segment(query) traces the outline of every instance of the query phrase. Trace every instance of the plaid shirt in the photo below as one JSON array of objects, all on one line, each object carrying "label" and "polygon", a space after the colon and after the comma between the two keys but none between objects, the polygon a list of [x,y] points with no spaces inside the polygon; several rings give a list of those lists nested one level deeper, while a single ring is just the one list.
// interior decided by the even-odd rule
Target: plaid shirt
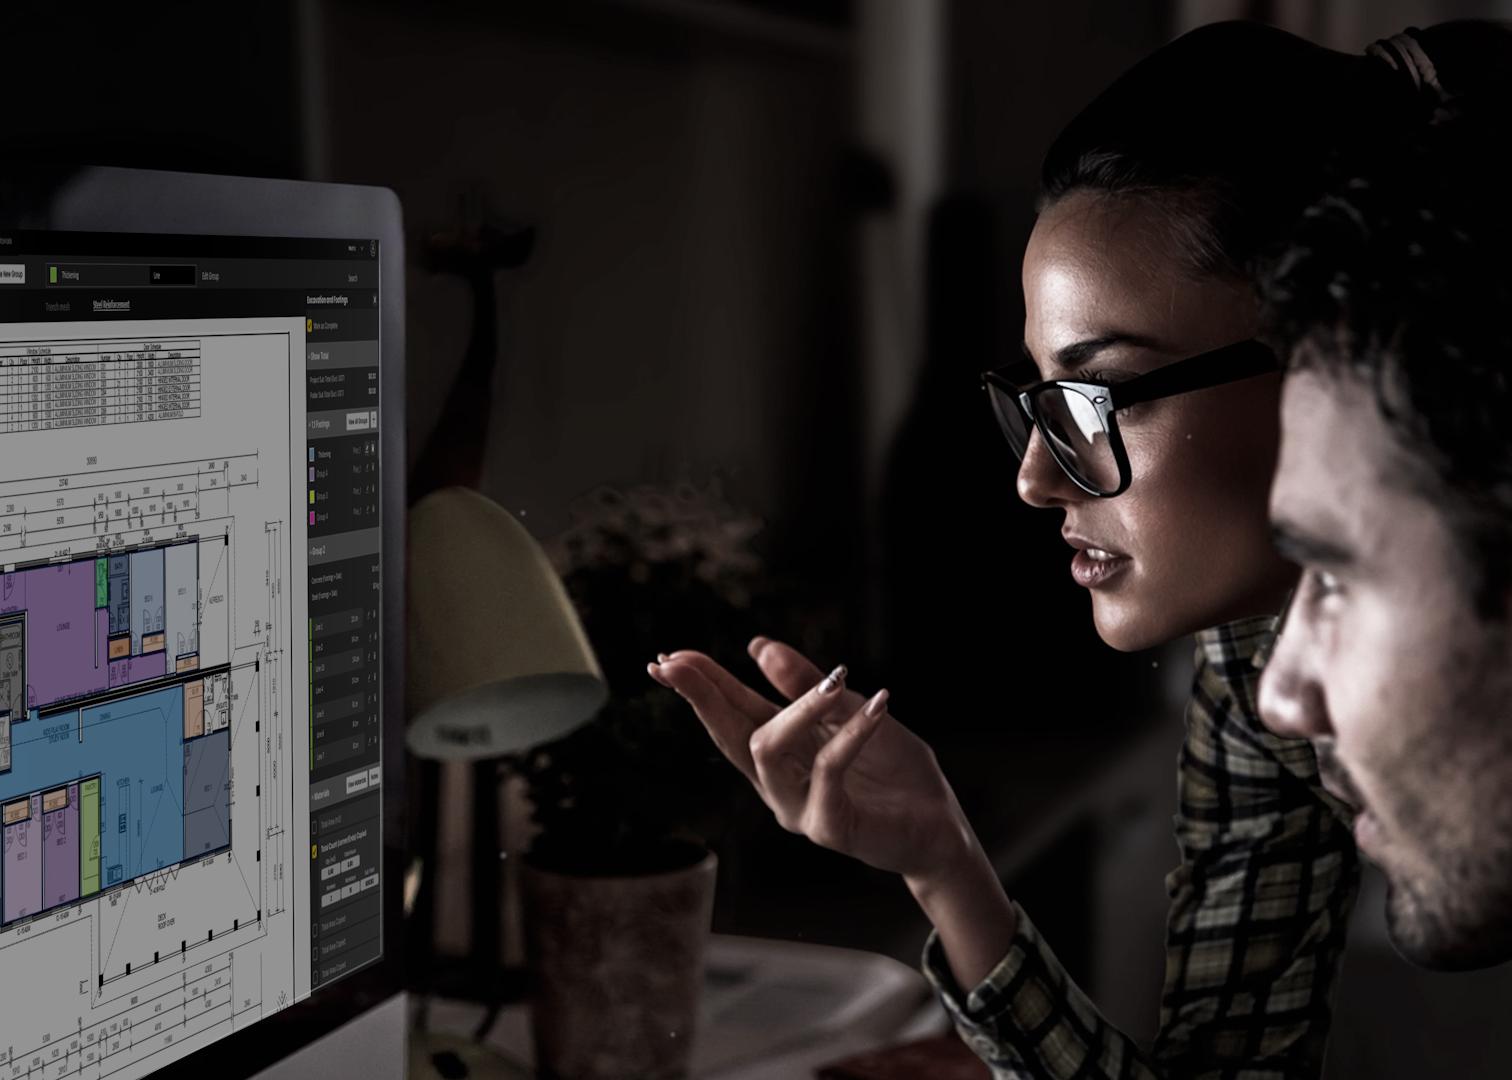
[{"label": "plaid shirt", "polygon": [[1346,809],[1321,787],[1310,743],[1277,738],[1261,725],[1254,701],[1260,666],[1274,636],[1275,618],[1243,619],[1198,634],[1197,664],[1179,765],[1176,835],[1183,861],[1165,879],[1171,903],[1167,927],[1167,959],[1158,1035],[1148,1051],[1108,1023],[1069,977],[1020,907],[1017,932],[1004,959],[967,995],[956,984],[935,930],[926,941],[922,966],[963,1038],[991,1068],[994,1078],[1221,1078],[1225,1080],[1277,1080],[1319,1076],[1331,1015],[1329,1003],[1360,874]]}]

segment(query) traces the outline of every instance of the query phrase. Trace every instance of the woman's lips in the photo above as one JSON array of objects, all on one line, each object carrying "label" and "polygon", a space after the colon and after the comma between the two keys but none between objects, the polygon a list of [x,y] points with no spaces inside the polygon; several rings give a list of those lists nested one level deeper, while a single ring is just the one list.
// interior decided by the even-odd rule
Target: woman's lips
[{"label": "woman's lips", "polygon": [[1072,561],[1071,572],[1077,584],[1089,589],[1103,587],[1132,564],[1130,557],[1092,547],[1077,551]]}]

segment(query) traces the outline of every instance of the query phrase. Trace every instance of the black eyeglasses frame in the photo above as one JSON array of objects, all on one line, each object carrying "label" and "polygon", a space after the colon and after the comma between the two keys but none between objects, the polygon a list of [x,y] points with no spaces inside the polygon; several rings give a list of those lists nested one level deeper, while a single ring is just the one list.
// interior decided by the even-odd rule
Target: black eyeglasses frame
[{"label": "black eyeglasses frame", "polygon": [[[1058,466],[1084,491],[1098,498],[1111,498],[1126,492],[1132,479],[1128,458],[1114,415],[1117,411],[1139,404],[1222,385],[1281,370],[1282,366],[1273,349],[1257,339],[1247,339],[1198,354],[1116,384],[1078,380],[1046,380],[1026,385],[1013,379],[1013,374],[1023,372],[1028,360],[981,372],[983,391],[995,392],[1018,408],[1029,430],[1038,429]],[[1120,475],[1117,489],[1103,492],[1082,478],[1062,457],[1055,438],[1047,431],[1035,403],[1038,396],[1053,389],[1072,390],[1088,400],[1096,409]],[[1009,435],[1005,421],[999,418],[1005,437]]]}]

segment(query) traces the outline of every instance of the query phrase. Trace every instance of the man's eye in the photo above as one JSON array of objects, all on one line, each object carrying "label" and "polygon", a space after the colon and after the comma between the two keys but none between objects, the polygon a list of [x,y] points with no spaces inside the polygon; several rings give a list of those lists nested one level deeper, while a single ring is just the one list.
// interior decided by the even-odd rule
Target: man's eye
[{"label": "man's eye", "polygon": [[1310,591],[1314,600],[1321,600],[1340,595],[1344,589],[1337,576],[1325,570],[1310,567],[1307,572],[1311,587]]}]

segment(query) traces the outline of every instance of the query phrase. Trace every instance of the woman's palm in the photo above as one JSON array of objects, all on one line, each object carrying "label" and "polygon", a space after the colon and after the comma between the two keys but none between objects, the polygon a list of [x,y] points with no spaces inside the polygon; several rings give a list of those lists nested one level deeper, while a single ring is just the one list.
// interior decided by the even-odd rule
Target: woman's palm
[{"label": "woman's palm", "polygon": [[[816,760],[856,716],[866,699],[847,688],[820,703],[811,692],[817,669],[789,649],[786,665],[763,668],[776,687],[793,700],[785,707],[771,703],[703,654],[679,652],[671,661],[686,659],[697,675],[670,663],[662,666],[670,685],[686,696],[723,753],[747,775],[784,827],[882,870],[906,874],[926,873],[949,849],[948,840],[958,835],[958,804],[928,745],[889,714],[883,714],[823,797],[814,775]],[[750,748],[763,740],[759,731],[783,733],[757,769]],[[803,710],[820,713],[811,719],[799,715]]]}]

